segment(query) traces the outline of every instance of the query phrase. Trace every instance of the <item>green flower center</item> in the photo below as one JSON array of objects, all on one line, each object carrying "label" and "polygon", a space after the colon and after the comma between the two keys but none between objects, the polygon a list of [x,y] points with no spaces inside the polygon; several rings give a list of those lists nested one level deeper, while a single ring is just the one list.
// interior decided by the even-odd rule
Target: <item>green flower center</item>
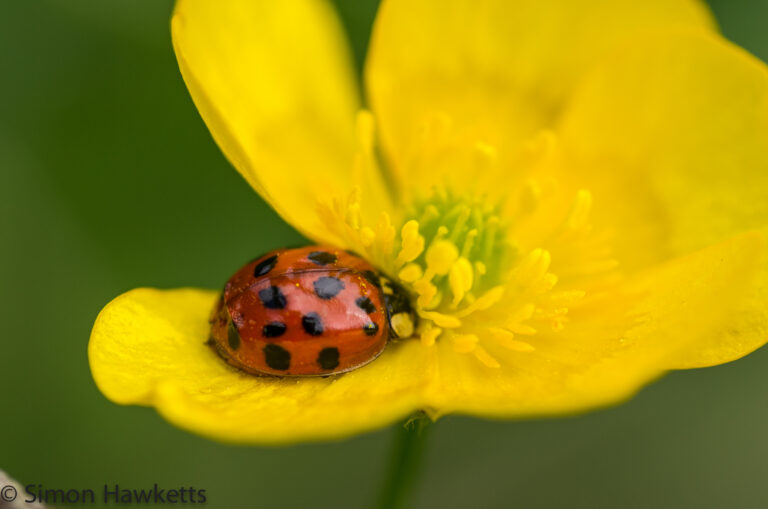
[{"label": "green flower center", "polygon": [[[401,261],[408,261],[399,271],[398,276],[401,280],[412,284],[419,295],[419,305],[424,309],[454,310],[464,302],[473,303],[479,294],[499,284],[513,260],[515,249],[507,239],[506,226],[500,218],[500,207],[481,196],[463,196],[455,194],[450,188],[434,187],[430,198],[415,201],[407,210],[406,226],[403,231],[403,244],[405,249],[409,244],[415,249],[420,247],[420,254],[411,260],[407,249],[402,253]],[[409,243],[409,230],[416,231],[423,241],[411,234],[413,241]]]}]

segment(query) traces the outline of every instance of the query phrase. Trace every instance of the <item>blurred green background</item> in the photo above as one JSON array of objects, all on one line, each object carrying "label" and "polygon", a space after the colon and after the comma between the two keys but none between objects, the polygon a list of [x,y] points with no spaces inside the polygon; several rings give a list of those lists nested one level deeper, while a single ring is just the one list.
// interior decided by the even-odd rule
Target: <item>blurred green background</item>
[{"label": "blurred green background", "polygon": [[[166,424],[152,409],[112,405],[97,391],[89,374],[86,351],[90,328],[100,308],[119,293],[138,286],[218,286],[244,261],[265,250],[301,242],[301,238],[272,212],[224,160],[195,110],[178,71],[168,35],[171,0],[5,0],[0,17],[0,243],[0,305],[3,327],[0,359],[0,466],[23,483],[40,483],[50,488],[96,488],[108,482],[131,488],[192,486],[205,489],[212,508],[267,507],[367,507],[379,488],[392,437],[389,429],[339,442],[270,449],[226,446],[191,435]],[[625,405],[574,418],[517,422],[491,422],[459,417],[445,418],[435,427],[414,508],[688,507],[768,508],[768,403],[768,348],[738,362],[711,369],[670,374]],[[763,1],[718,0],[711,3],[726,35],[764,59],[768,58],[768,5]],[[339,5],[360,66],[377,2],[347,0]]]}]

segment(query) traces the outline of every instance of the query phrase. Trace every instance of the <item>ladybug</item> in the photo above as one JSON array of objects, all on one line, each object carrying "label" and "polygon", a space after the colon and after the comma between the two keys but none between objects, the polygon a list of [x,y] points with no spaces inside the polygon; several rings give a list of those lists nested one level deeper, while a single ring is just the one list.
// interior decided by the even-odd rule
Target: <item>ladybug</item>
[{"label": "ladybug", "polygon": [[346,372],[360,367],[372,361],[382,352],[390,338],[405,338],[411,335],[416,324],[416,317],[409,296],[401,286],[391,281],[358,255],[339,249],[321,246],[310,246],[296,249],[283,249],[270,252],[246,264],[229,279],[211,315],[211,333],[208,342],[227,363],[251,374],[285,376],[324,376]]}]

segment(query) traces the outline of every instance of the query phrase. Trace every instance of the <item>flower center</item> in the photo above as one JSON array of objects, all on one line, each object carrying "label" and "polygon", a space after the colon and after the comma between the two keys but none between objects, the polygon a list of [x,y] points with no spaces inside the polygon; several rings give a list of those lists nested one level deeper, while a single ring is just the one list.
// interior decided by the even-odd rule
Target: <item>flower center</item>
[{"label": "flower center", "polygon": [[474,302],[480,293],[499,284],[511,260],[514,250],[506,238],[506,228],[499,216],[499,207],[489,203],[483,196],[469,197],[457,195],[449,188],[436,187],[429,198],[417,201],[410,207],[401,237],[403,248],[395,261],[396,265],[404,264],[398,271],[397,276],[403,283],[411,284],[418,297],[419,309],[457,310],[461,305]]},{"label": "flower center", "polygon": [[[561,189],[553,179],[533,178],[507,178],[515,169],[491,169],[509,191],[496,198],[500,193],[486,186],[485,192],[458,189],[455,184],[433,184],[431,189],[412,189],[400,209],[394,211],[402,225],[396,230],[389,214],[383,211],[376,225],[364,224],[361,214],[360,189],[329,202],[319,202],[318,213],[327,229],[338,236],[343,243],[369,260],[410,293],[420,323],[393,321],[392,325],[398,337],[419,337],[423,345],[429,347],[439,342],[451,345],[455,353],[472,354],[484,367],[493,368],[514,360],[509,356],[535,350],[535,341],[528,339],[539,333],[556,333],[565,327],[569,308],[577,304],[589,290],[614,273],[616,266],[605,236],[593,234],[589,220],[592,198],[590,191]],[[552,148],[552,135],[547,135],[531,146]],[[487,146],[475,141],[471,147]],[[362,145],[370,151],[369,141]]]}]

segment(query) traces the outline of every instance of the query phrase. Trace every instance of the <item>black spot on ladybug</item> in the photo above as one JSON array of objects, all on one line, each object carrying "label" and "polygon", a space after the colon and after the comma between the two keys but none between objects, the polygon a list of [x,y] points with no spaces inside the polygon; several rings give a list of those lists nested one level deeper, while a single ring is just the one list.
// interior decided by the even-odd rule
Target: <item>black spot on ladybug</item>
[{"label": "black spot on ladybug", "polygon": [[264,275],[270,272],[275,266],[277,262],[277,255],[273,255],[257,264],[254,268],[254,277],[259,277]]},{"label": "black spot on ladybug", "polygon": [[337,348],[333,347],[329,347],[321,350],[317,358],[317,362],[320,367],[325,370],[331,370],[335,368],[339,365],[339,352]]},{"label": "black spot on ladybug", "polygon": [[378,275],[374,272],[370,270],[367,270],[362,273],[363,277],[371,283],[371,284],[380,289],[381,287],[380,281]]},{"label": "black spot on ladybug", "polygon": [[346,253],[357,258],[361,258],[359,254],[357,252],[347,249],[349,250],[345,250]]},{"label": "black spot on ladybug", "polygon": [[357,298],[355,302],[356,302],[357,306],[364,310],[368,314],[374,313],[376,310],[375,306],[371,300],[368,297],[362,296]]},{"label": "black spot on ladybug", "polygon": [[266,364],[272,369],[284,371],[289,369],[291,356],[287,350],[277,344],[271,343],[263,348]]},{"label": "black spot on ladybug", "polygon": [[234,322],[230,322],[228,328],[228,341],[229,345],[232,350],[237,350],[240,346],[241,341],[240,340],[240,336],[236,326]]},{"label": "black spot on ladybug", "polygon": [[342,281],[335,277],[319,277],[314,283],[315,294],[322,299],[331,299],[344,289],[345,287]]},{"label": "black spot on ladybug", "polygon": [[319,315],[315,312],[311,312],[306,314],[302,318],[302,325],[305,331],[309,334],[315,336],[321,335],[324,329],[322,321]]},{"label": "black spot on ladybug", "polygon": [[286,300],[280,289],[275,286],[271,286],[260,290],[258,294],[260,299],[265,307],[271,309],[283,309],[286,304]]},{"label": "black spot on ladybug", "polygon": [[377,324],[373,322],[370,322],[363,327],[365,334],[369,336],[373,336],[377,333],[379,328]]},{"label": "black spot on ladybug", "polygon": [[262,335],[267,338],[273,338],[278,337],[284,334],[286,330],[286,324],[281,322],[271,322],[263,326],[262,331]]},{"label": "black spot on ladybug", "polygon": [[323,251],[316,251],[308,254],[308,259],[314,263],[323,266],[331,264],[336,263],[337,259],[337,255]]}]

